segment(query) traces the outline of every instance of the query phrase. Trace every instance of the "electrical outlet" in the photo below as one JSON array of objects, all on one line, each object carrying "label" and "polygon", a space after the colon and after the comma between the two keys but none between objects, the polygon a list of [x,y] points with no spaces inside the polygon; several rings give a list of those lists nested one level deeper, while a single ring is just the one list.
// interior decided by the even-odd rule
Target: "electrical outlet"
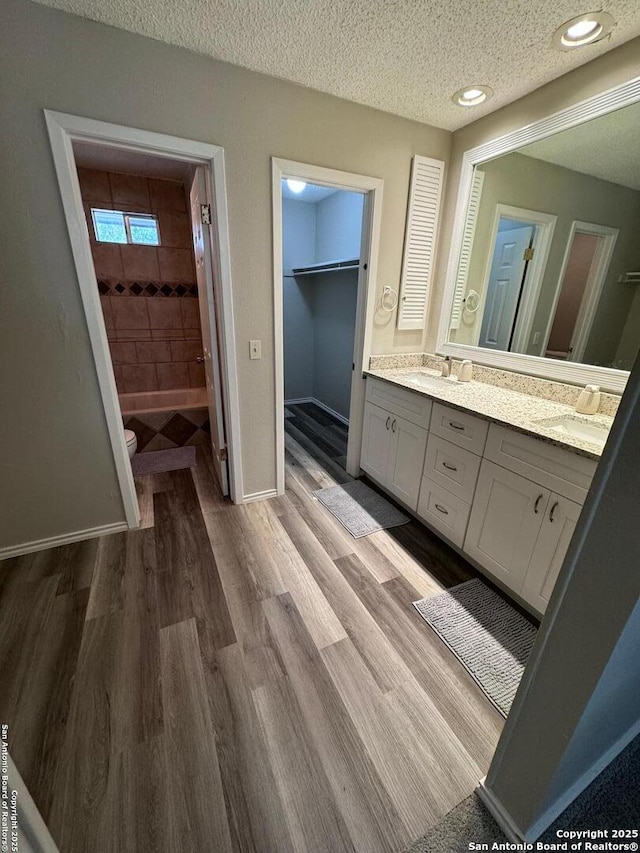
[{"label": "electrical outlet", "polygon": [[250,340],[250,360],[257,360],[261,359],[261,340]]},{"label": "electrical outlet", "polygon": [[538,331],[536,331],[533,336],[532,341],[532,345],[537,345],[540,341],[541,333]]}]

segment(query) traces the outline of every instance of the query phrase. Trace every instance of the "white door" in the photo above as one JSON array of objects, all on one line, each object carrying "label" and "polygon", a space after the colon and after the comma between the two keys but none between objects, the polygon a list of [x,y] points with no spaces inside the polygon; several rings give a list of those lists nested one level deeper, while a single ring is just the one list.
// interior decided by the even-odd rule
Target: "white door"
[{"label": "white door", "polygon": [[213,271],[211,214],[209,212],[209,224],[203,224],[203,206],[208,205],[207,198],[206,179],[204,167],[197,168],[190,194],[192,228],[203,343],[204,363],[214,464],[222,494],[229,495],[229,485],[226,441],[219,350],[219,334],[214,290],[215,286]]},{"label": "white door", "polygon": [[361,468],[381,484],[385,484],[387,474],[391,436],[390,428],[392,417],[390,413],[381,408],[370,403],[365,404],[362,445]]},{"label": "white door", "polygon": [[524,257],[525,251],[530,245],[533,233],[533,226],[528,226],[497,233],[482,321],[479,346],[499,350],[508,351],[510,344],[520,298],[526,261]]},{"label": "white door", "polygon": [[509,588],[516,592],[520,592],[527,569],[530,563],[549,500],[550,492],[534,483],[487,460],[483,460],[478,481],[464,547],[466,552]]},{"label": "white door", "polygon": [[542,526],[522,588],[522,597],[541,613],[545,611],[562,565],[578,519],[582,508],[579,504],[554,493],[550,497]]},{"label": "white door", "polygon": [[386,485],[389,491],[412,509],[416,511],[423,469],[428,435],[428,431],[392,414],[390,427],[391,437]]}]

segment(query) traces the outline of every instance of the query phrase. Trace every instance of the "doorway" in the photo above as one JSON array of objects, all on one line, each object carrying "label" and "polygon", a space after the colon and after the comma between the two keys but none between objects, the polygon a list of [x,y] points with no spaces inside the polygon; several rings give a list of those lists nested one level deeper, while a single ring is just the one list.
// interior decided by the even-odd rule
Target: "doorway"
[{"label": "doorway", "polygon": [[482,320],[478,327],[475,346],[507,352],[527,352],[538,298],[542,284],[557,217],[550,214],[498,204],[496,208],[485,269],[482,296],[477,311]]},{"label": "doorway", "polygon": [[[273,198],[274,296],[277,469],[277,494],[284,494],[285,430],[285,404],[314,407],[296,412],[299,418],[307,417],[307,427],[321,433],[323,418],[336,440],[331,451],[349,475],[358,477],[364,408],[364,368],[368,367],[375,293],[369,282],[375,280],[380,229],[383,181],[377,179],[274,158],[272,162]],[[324,208],[314,210],[299,196],[307,189]]]},{"label": "doorway", "polygon": [[548,358],[577,362],[582,362],[602,290],[606,280],[619,229],[583,222],[573,221],[548,327],[545,336],[544,355]]},{"label": "doorway", "polygon": [[353,371],[358,285],[364,204],[363,193],[286,178],[282,183],[283,310],[285,429],[304,442],[308,441],[341,468],[346,469],[352,375]]},{"label": "doorway", "polygon": [[[120,395],[127,396],[122,373],[119,387],[110,348],[114,335],[110,335],[97,281],[95,257],[109,255],[122,261],[121,251],[104,252],[110,241],[98,238],[100,227],[119,227],[118,242],[133,249],[130,271],[137,272],[136,280],[114,275],[102,285],[120,296],[125,292],[148,302],[117,306],[122,315],[131,309],[134,314],[117,324],[123,344],[128,336],[135,346],[127,348],[129,359],[138,358],[136,333],[142,332],[140,352],[151,359],[142,370],[127,370],[129,378],[151,383],[153,373],[158,384],[176,384],[179,372],[187,387],[165,390],[182,394],[180,402],[188,412],[196,394],[209,412],[215,467],[222,491],[225,487],[233,500],[242,500],[237,391],[223,148],[77,117],[45,111],[51,144],[95,362],[97,375],[128,527],[138,527],[140,514],[123,425]],[[115,182],[123,192],[116,201],[112,192],[102,205],[84,203],[76,162],[77,152],[84,156],[101,151],[121,174],[132,173],[131,164],[153,163],[160,172],[151,179],[138,174],[139,181],[123,178]],[[173,190],[186,216],[200,208],[200,225],[178,219],[165,203],[154,214],[149,180],[161,181],[162,169],[166,179],[177,185],[177,169],[181,176],[181,190]],[[183,241],[181,246],[165,244],[162,259],[144,251],[153,245],[160,251],[163,232],[168,242]],[[193,281],[177,281],[186,271],[184,254],[199,262],[192,266]],[[172,281],[161,281],[162,260]],[[92,253],[91,235],[103,248]],[[141,398],[138,413],[151,407]],[[125,271],[116,265],[109,270],[116,274]],[[195,304],[181,304],[181,298],[191,298]],[[145,210],[144,181],[149,202]],[[157,182],[155,192],[162,194],[163,188]],[[145,393],[163,393],[159,387]],[[213,279],[220,283],[214,294]],[[200,327],[196,336],[195,313]],[[136,188],[143,193],[133,199]],[[157,268],[158,280],[152,278]]]}]

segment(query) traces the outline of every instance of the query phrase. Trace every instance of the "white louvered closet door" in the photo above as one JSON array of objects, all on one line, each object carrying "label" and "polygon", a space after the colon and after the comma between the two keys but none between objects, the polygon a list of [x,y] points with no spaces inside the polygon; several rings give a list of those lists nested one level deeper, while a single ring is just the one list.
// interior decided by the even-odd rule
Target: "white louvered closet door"
[{"label": "white louvered closet door", "polygon": [[432,280],[444,174],[444,162],[415,154],[413,162],[406,229],[397,326],[399,330],[424,329],[430,285]]},{"label": "white louvered closet door", "polygon": [[463,301],[467,288],[470,260],[472,252],[485,172],[476,169],[473,175],[472,184],[467,212],[454,294],[450,326],[451,329],[459,329],[464,305]]}]

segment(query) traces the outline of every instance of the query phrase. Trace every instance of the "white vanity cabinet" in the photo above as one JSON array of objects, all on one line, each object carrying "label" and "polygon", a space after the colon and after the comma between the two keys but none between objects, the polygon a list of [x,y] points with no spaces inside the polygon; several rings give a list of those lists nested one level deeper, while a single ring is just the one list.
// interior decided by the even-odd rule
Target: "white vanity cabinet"
[{"label": "white vanity cabinet", "polygon": [[549,500],[540,532],[526,573],[521,591],[521,597],[541,613],[545,612],[573,534],[582,506],[566,498],[552,493]]},{"label": "white vanity cabinet", "polygon": [[432,400],[423,394],[370,377],[367,383],[361,466],[365,472],[502,585],[541,614],[545,612],[598,462],[517,430],[487,421],[475,415]]},{"label": "white vanity cabinet", "polygon": [[539,612],[544,613],[567,550],[597,463],[558,447],[492,423],[490,428],[463,550],[493,576]]},{"label": "white vanity cabinet", "polygon": [[382,382],[368,381],[365,408],[361,458],[360,467],[377,482],[415,512],[417,505],[428,434],[428,426],[431,413],[431,401],[422,395]]}]

